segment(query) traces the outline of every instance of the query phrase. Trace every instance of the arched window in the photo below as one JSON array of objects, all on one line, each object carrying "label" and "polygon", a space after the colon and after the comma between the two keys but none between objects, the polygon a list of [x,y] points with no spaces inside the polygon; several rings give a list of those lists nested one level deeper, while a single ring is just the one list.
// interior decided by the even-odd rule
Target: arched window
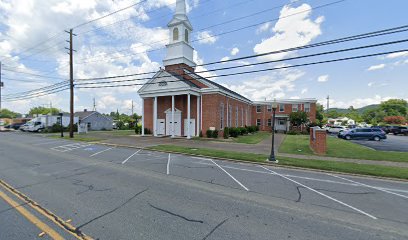
[{"label": "arched window", "polygon": [[176,41],[179,39],[179,32],[178,28],[174,28],[173,31],[173,40]]},{"label": "arched window", "polygon": [[185,40],[188,44],[189,40],[189,33],[187,29],[185,29]]}]

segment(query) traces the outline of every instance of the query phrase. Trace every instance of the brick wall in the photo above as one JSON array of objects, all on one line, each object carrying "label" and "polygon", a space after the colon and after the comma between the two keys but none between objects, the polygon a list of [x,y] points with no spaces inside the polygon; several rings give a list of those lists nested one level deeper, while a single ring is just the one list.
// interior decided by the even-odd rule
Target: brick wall
[{"label": "brick wall", "polygon": [[[251,105],[241,101],[219,94],[202,94],[203,102],[203,109],[205,109],[203,112],[203,119],[202,117],[203,125],[202,131],[205,136],[207,130],[211,127],[215,127],[219,132],[219,136],[222,137],[223,135],[223,129],[221,129],[221,102],[223,105],[224,110],[223,123],[223,128],[228,127],[227,117],[229,105],[232,107],[231,116],[231,127],[236,127],[236,109],[238,106],[238,127],[250,125],[251,111]],[[247,119],[246,115],[248,112],[248,119]],[[243,125],[242,122],[242,116],[243,118]],[[243,114],[241,113],[243,109]],[[245,110],[248,108],[248,111]],[[248,120],[248,123],[246,121]]]},{"label": "brick wall", "polygon": [[153,133],[153,106],[154,98],[145,98],[144,101],[144,127],[148,129]]}]

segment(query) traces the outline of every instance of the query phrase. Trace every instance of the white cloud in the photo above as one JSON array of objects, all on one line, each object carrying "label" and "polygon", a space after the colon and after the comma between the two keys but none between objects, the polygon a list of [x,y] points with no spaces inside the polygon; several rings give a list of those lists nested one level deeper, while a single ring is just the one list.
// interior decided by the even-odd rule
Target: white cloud
[{"label": "white cloud", "polygon": [[271,26],[271,22],[268,22],[263,24],[256,30],[257,34],[259,34],[265,32],[269,30]]},{"label": "white cloud", "polygon": [[308,92],[308,88],[303,88],[305,89],[302,89],[301,93],[302,95]]},{"label": "white cloud", "polygon": [[[226,61],[230,60],[230,57],[226,56],[224,57],[219,61]],[[224,62],[223,64],[225,64]]]},{"label": "white cloud", "polygon": [[[280,13],[280,20],[275,25],[273,29],[274,35],[266,39],[265,39],[254,47],[254,52],[258,54],[268,52],[299,46],[303,46],[308,44],[322,33],[320,27],[325,18],[322,15],[314,20],[310,19],[311,11],[311,6],[307,4],[302,4],[301,6],[293,8],[287,5],[283,7]],[[269,55],[262,57],[262,59],[273,60],[278,60],[291,55],[293,55],[297,52],[286,52],[277,54]],[[290,18],[286,18],[286,16],[291,16]]]},{"label": "white cloud", "polygon": [[[391,96],[383,97],[380,95],[375,95],[374,97],[350,99],[346,100],[330,99],[330,108],[334,107],[335,108],[347,108],[351,106],[355,108],[360,108],[368,105],[377,104],[381,103],[382,101],[386,101],[390,99],[394,99],[396,98],[400,99],[402,97]],[[324,106],[326,106],[327,99],[319,99],[318,102]]]},{"label": "white cloud", "polygon": [[387,58],[391,58],[390,59],[401,57],[408,57],[408,51],[404,52],[401,52],[389,54],[385,57]]},{"label": "white cloud", "polygon": [[295,82],[301,78],[305,73],[301,71],[296,69],[274,71],[267,75],[256,77],[251,78],[248,80],[241,82],[234,83],[233,85],[223,84],[228,88],[241,94],[252,100],[260,100],[278,98],[284,98],[288,92],[291,92],[295,90]]},{"label": "white cloud", "polygon": [[368,87],[372,87],[374,84],[374,82],[370,82],[366,85],[368,85]]},{"label": "white cloud", "polygon": [[197,35],[199,40],[197,41],[201,44],[210,44],[210,45],[215,43],[216,42],[218,38],[217,37],[212,35],[211,32],[212,31],[205,31],[201,32],[197,32],[199,33]]},{"label": "white cloud", "polygon": [[[194,51],[193,59],[196,64],[198,65],[202,65],[204,62],[205,61],[201,58],[199,56],[197,51]],[[211,80],[215,80],[216,78],[216,74],[213,72],[206,72],[202,73],[197,73],[201,76],[207,78],[211,78]],[[201,66],[197,66],[195,70],[195,72],[200,72],[207,71],[207,69],[205,67]]]},{"label": "white cloud", "polygon": [[323,76],[319,76],[317,80],[319,82],[327,82],[329,79],[329,75],[321,75]]},{"label": "white cloud", "polygon": [[377,64],[379,65],[374,65],[369,67],[367,70],[368,71],[372,71],[379,70],[385,68],[386,64]]},{"label": "white cloud", "polygon": [[234,56],[238,54],[240,50],[239,49],[235,47],[235,49],[234,47],[231,51],[231,55]]}]

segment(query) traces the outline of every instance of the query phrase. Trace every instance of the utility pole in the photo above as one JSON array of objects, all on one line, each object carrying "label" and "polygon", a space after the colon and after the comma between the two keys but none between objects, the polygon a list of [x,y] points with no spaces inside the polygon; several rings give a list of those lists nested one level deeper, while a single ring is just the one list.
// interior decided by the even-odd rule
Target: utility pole
[{"label": "utility pole", "polygon": [[69,49],[70,63],[70,130],[69,134],[70,138],[73,138],[74,136],[74,90],[73,70],[73,51],[76,51],[74,50],[73,49],[73,35],[75,36],[77,35],[73,34],[73,29],[70,29],[70,31],[64,31],[70,34],[70,38],[68,42],[69,42],[70,45],[68,51]]},{"label": "utility pole", "polygon": [[96,102],[94,97],[93,100],[93,111],[96,111]]},{"label": "utility pole", "polygon": [[131,108],[132,118],[134,114],[134,102],[132,99],[132,110]]},{"label": "utility pole", "polygon": [[330,97],[328,94],[327,99],[327,107],[326,111],[328,114],[329,110],[329,103]]},{"label": "utility pole", "polygon": [[1,74],[2,72],[1,67],[2,65],[0,60],[0,112],[2,109],[2,95],[1,90],[4,85],[1,79]]}]

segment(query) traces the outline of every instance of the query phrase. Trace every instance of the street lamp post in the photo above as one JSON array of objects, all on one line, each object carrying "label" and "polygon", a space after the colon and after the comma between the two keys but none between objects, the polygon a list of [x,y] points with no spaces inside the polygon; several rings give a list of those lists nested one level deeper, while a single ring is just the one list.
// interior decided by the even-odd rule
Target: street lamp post
[{"label": "street lamp post", "polygon": [[272,144],[271,151],[269,159],[269,161],[274,162],[278,162],[275,157],[274,147],[274,143],[275,127],[275,118],[276,110],[278,106],[278,105],[275,98],[272,104],[273,117],[272,120]]},{"label": "street lamp post", "polygon": [[61,138],[65,137],[64,136],[63,131],[63,113],[59,113],[60,119],[61,133]]}]

